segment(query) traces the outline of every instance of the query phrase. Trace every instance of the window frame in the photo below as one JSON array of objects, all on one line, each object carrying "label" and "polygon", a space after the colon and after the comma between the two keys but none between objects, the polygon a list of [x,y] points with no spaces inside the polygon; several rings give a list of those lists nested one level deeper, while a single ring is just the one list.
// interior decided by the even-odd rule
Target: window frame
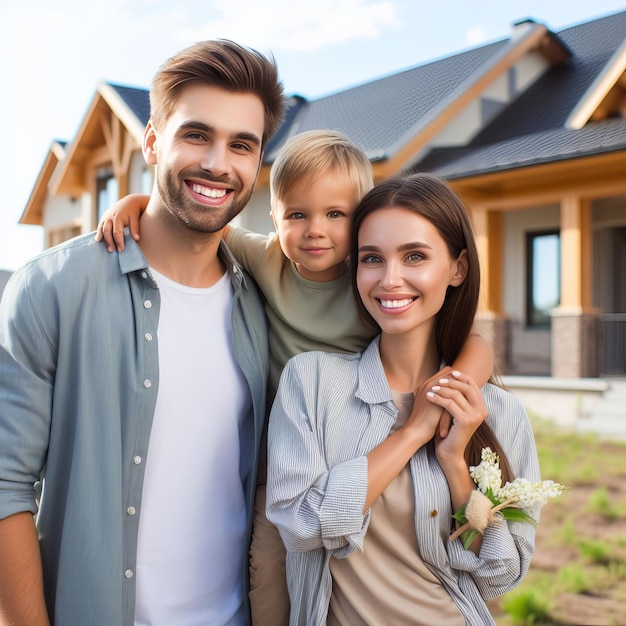
[{"label": "window frame", "polygon": [[[558,244],[556,272],[557,286],[556,301],[555,308],[560,306],[561,296],[561,234],[559,229],[550,229],[549,230],[531,231],[526,231],[526,308],[525,312],[526,320],[526,327],[532,329],[545,329],[550,327],[551,323],[550,315],[538,317],[543,310],[536,306],[534,298],[535,286],[535,273],[534,271],[537,261],[534,247],[535,241],[544,237],[556,237]],[[552,309],[545,309],[548,311]]]}]

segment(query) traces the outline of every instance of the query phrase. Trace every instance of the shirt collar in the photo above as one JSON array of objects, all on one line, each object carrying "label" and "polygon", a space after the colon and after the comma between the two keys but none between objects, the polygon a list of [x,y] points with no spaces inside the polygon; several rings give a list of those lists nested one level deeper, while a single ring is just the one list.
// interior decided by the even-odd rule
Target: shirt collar
[{"label": "shirt collar", "polygon": [[365,402],[371,404],[378,404],[392,401],[392,396],[390,388],[386,378],[380,357],[379,346],[380,335],[378,335],[372,341],[367,348],[363,351],[359,364],[359,368],[358,387],[355,395]]},{"label": "shirt collar", "polygon": [[[125,252],[117,255],[122,274],[126,274],[137,271],[148,269],[148,263],[138,243],[131,236],[125,236]],[[232,284],[235,289],[243,288],[248,290],[247,282],[241,266],[223,240],[221,240],[218,250],[218,254],[225,266]]]}]

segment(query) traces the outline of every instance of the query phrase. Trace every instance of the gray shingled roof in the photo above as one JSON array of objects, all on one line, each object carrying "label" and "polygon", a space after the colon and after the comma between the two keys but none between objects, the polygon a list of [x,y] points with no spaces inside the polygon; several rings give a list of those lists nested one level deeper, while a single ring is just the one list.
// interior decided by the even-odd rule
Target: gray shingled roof
[{"label": "gray shingled roof", "polygon": [[384,159],[395,152],[397,147],[428,124],[433,113],[439,110],[449,98],[453,98],[465,82],[508,45],[508,41],[502,41],[391,75],[309,102],[298,118],[296,132],[324,128],[340,130],[361,146],[372,160]]},{"label": "gray shingled roof", "polygon": [[[466,146],[433,150],[415,165],[415,169],[433,171],[447,178],[455,178],[616,150],[626,149],[626,120],[618,119],[589,124],[581,130],[565,130],[565,121],[585,92],[626,36],[626,11],[557,31],[558,37],[573,55],[569,62],[552,69],[508,106]],[[364,149],[372,161],[386,159],[408,140],[429,124],[435,115],[451,102],[515,43],[506,39],[383,77],[312,101],[296,96],[290,97],[284,123],[266,149],[266,163],[271,163],[277,152],[289,136],[311,129],[324,128],[341,130]],[[148,90],[112,84],[143,125],[149,116]]]},{"label": "gray shingled roof", "polygon": [[588,124],[580,130],[565,129],[565,122],[588,88],[626,37],[626,11],[569,28],[558,32],[558,36],[572,52],[572,57],[567,64],[553,68],[505,109],[467,146],[461,149],[435,150],[415,165],[416,169],[434,172],[446,178],[451,179],[626,149],[626,119],[618,118]]},{"label": "gray shingled roof", "polygon": [[115,84],[114,83],[106,83],[111,87],[117,91],[128,107],[137,118],[144,127],[149,119],[150,114],[149,91],[144,88]]}]

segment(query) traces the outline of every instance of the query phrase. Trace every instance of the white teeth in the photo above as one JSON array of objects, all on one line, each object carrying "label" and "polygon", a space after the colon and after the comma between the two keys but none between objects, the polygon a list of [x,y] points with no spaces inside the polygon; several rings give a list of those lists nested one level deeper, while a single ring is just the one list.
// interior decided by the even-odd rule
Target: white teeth
[{"label": "white teeth", "polygon": [[227,193],[225,189],[218,189],[206,187],[199,184],[195,183],[191,185],[191,189],[195,192],[207,197],[214,198],[220,198],[224,197]]},{"label": "white teeth", "polygon": [[400,308],[409,304],[414,301],[412,298],[405,298],[407,299],[395,300],[380,300],[381,304],[384,308]]}]

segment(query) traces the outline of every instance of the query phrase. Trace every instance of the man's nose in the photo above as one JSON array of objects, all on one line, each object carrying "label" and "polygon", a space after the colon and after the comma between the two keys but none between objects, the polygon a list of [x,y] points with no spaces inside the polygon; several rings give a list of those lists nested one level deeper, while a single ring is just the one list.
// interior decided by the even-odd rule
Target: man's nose
[{"label": "man's nose", "polygon": [[230,169],[230,160],[228,150],[226,146],[216,142],[207,146],[200,164],[201,168],[217,176],[229,173]]}]

